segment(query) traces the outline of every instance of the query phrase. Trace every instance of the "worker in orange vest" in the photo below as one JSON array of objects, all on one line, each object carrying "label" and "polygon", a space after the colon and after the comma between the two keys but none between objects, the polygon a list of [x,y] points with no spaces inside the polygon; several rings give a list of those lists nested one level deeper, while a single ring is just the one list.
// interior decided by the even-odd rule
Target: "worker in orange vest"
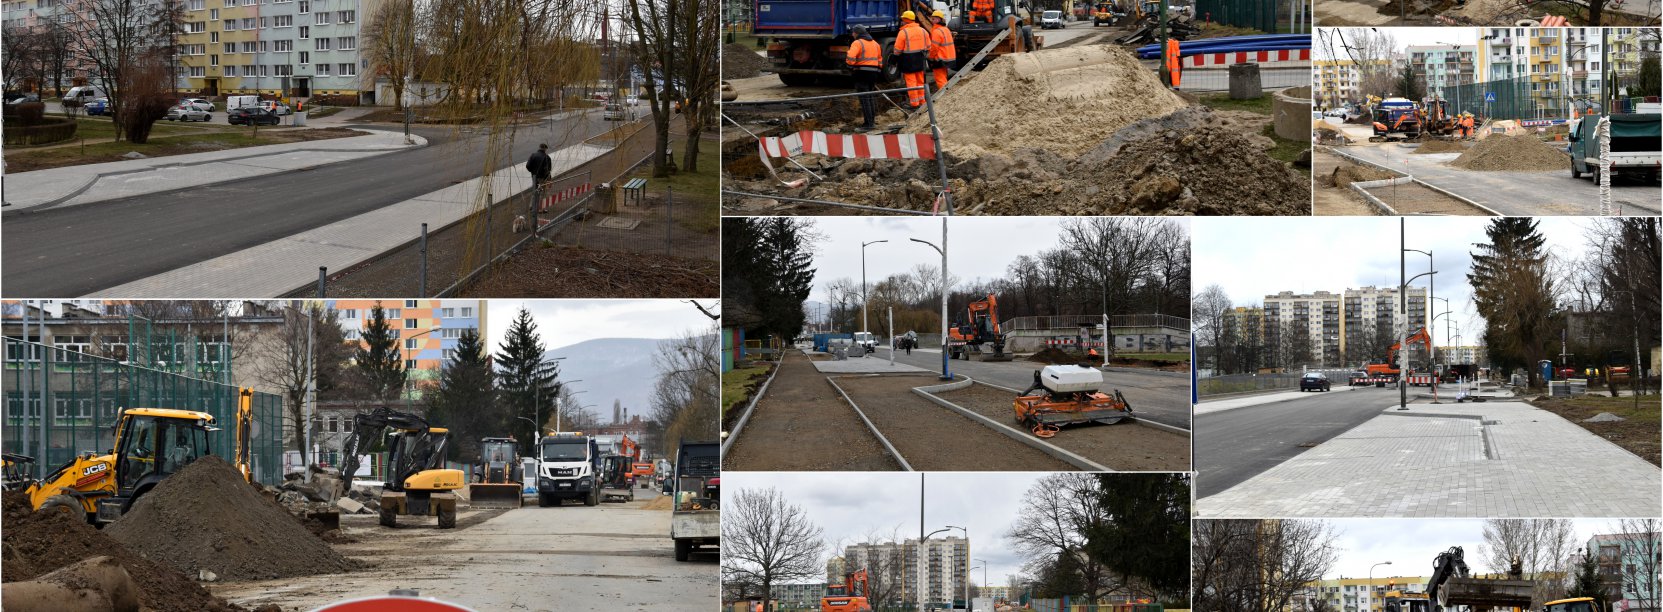
[{"label": "worker in orange vest", "polygon": [[1464,138],[1471,138],[1474,134],[1474,117],[1469,113],[1463,115],[1461,123],[1463,135]]},{"label": "worker in orange vest", "polygon": [[945,88],[952,65],[956,62],[956,50],[952,32],[945,22],[945,14],[939,10],[935,10],[932,15],[932,26],[930,30],[931,47],[928,56],[933,71],[935,88],[938,91]]},{"label": "worker in orange vest", "polygon": [[973,0],[967,23],[976,23],[977,16],[982,16],[987,23],[994,23],[993,14],[994,0]]},{"label": "worker in orange vest", "polygon": [[1169,35],[1165,45],[1166,65],[1169,74],[1170,84],[1173,90],[1179,90],[1181,78],[1181,63],[1179,42],[1176,38]]},{"label": "worker in orange vest", "polygon": [[[865,26],[857,25],[852,29],[856,38],[849,47],[846,62],[853,72],[856,92],[871,92],[876,90],[878,84],[882,79],[883,60],[881,47],[872,37]],[[875,127],[875,100],[872,94],[858,96],[864,119],[863,129],[871,129]]]},{"label": "worker in orange vest", "polygon": [[930,49],[930,36],[918,22],[916,14],[909,10],[902,14],[903,26],[897,36],[893,45],[894,51],[897,55],[897,65],[904,78],[906,86],[913,89],[908,91],[909,105],[915,109],[925,104],[925,72],[928,67],[927,55]]}]

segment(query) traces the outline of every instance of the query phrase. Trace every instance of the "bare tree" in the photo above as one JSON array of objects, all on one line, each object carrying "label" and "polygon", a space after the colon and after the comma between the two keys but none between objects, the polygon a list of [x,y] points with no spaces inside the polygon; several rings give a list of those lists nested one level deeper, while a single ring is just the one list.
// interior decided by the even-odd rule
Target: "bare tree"
[{"label": "bare tree", "polygon": [[685,105],[683,111],[686,133],[682,167],[688,172],[698,172],[697,161],[702,134],[716,125],[717,106],[716,91],[720,78],[720,48],[721,8],[723,3],[716,0],[684,0],[680,29],[683,39],[680,44],[685,52],[679,76],[684,83]]},{"label": "bare tree", "polygon": [[1202,340],[1195,342],[1198,348],[1203,345],[1211,347],[1211,365],[1218,374],[1226,373],[1220,356],[1226,352],[1228,344],[1227,318],[1231,317],[1233,305],[1229,297],[1220,285],[1212,284],[1205,288],[1192,299],[1191,309],[1194,320],[1193,328],[1199,332]]},{"label": "bare tree", "polygon": [[413,0],[400,1],[394,0],[381,3],[369,17],[363,28],[363,35],[365,39],[364,52],[375,74],[387,78],[393,90],[395,110],[402,110],[408,78],[418,73],[417,62],[418,58],[417,31],[421,26],[418,22],[420,16]]},{"label": "bare tree", "polygon": [[724,504],[724,519],[721,526],[721,566],[724,579],[753,584],[766,596],[775,584],[822,576],[825,545],[822,528],[810,522],[802,508],[792,503],[775,488],[759,489],[741,488],[731,502]]},{"label": "bare tree", "polygon": [[1528,578],[1536,582],[1532,607],[1562,597],[1570,587],[1569,580],[1575,575],[1570,564],[1572,554],[1578,549],[1573,540],[1574,528],[1568,519],[1491,519],[1484,522],[1482,558],[1492,572],[1504,572],[1517,560]]},{"label": "bare tree", "polygon": [[1089,541],[1088,532],[1110,518],[1101,507],[1099,495],[1099,482],[1093,475],[1078,473],[1061,473],[1046,476],[1030,488],[1025,498],[1023,510],[1006,535],[1016,542],[1016,551],[1026,559],[1030,572],[1062,556],[1070,556],[1077,559],[1078,576],[1087,596],[1094,599],[1111,590],[1110,572],[1092,555],[1084,554]]},{"label": "bare tree", "polygon": [[[1611,594],[1629,600],[1631,610],[1658,610],[1663,590],[1663,548],[1660,544],[1660,528],[1663,522],[1655,518],[1642,519],[1622,519],[1617,523],[1618,538],[1615,551],[1589,551],[1594,554],[1598,554],[1602,565],[1613,563],[1617,566],[1616,578],[1621,581],[1611,589]],[[1614,552],[1618,558],[1610,558]]]},{"label": "bare tree", "polygon": [[718,353],[718,329],[708,328],[704,330],[688,330],[678,338],[662,342],[653,360],[660,373],[652,400],[652,433],[658,438],[658,448],[668,456],[674,456],[680,440],[716,440],[719,416],[720,368]]},{"label": "bare tree", "polygon": [[[308,383],[314,381],[319,394],[332,390],[338,379],[340,371],[351,356],[352,347],[345,342],[336,311],[323,308],[320,303],[310,302],[298,307],[287,308],[283,312],[284,324],[277,333],[261,336],[258,350],[262,358],[256,362],[254,376],[265,384],[282,389],[296,436],[295,441],[303,464],[310,464],[302,433],[308,431],[304,411]],[[311,363],[313,370],[306,369]]]},{"label": "bare tree", "polygon": [[[146,142],[151,124],[165,116],[167,106],[162,106],[159,115],[155,109],[160,100],[171,101],[175,94],[177,45],[183,26],[184,4],[179,0],[69,0],[63,8],[83,22],[71,30],[76,61],[88,66],[105,90],[116,113],[113,118],[121,134],[136,143]],[[136,99],[129,101],[129,89]]]},{"label": "bare tree", "polygon": [[1360,28],[1321,29],[1317,33],[1319,50],[1322,55],[1336,60],[1347,61],[1358,73],[1358,88],[1345,92],[1331,92],[1329,98],[1320,102],[1329,107],[1362,102],[1370,95],[1384,97],[1396,93],[1398,76],[1393,69],[1393,56],[1397,51],[1397,41],[1388,29]]},{"label": "bare tree", "polygon": [[1194,593],[1192,605],[1196,612],[1277,612],[1288,609],[1292,599],[1331,568],[1339,556],[1333,528],[1325,522],[1300,520],[1199,520],[1194,522],[1194,545],[1192,557]]},{"label": "bare tree", "polygon": [[669,177],[673,160],[668,152],[670,147],[670,124],[680,95],[674,78],[681,73],[683,56],[678,49],[680,39],[675,31],[684,19],[683,12],[691,10],[690,6],[705,0],[629,0],[627,18],[635,36],[631,46],[635,59],[640,65],[650,67],[655,74],[648,73],[647,100],[653,116],[655,140],[653,167],[653,177]]}]

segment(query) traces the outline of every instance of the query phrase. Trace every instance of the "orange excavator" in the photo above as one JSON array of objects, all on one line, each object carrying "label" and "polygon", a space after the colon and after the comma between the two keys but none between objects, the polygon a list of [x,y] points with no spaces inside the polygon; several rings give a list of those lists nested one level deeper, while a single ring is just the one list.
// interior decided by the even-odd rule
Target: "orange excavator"
[{"label": "orange excavator", "polygon": [[871,612],[873,609],[868,600],[869,594],[868,575],[865,569],[846,574],[844,583],[827,585],[827,595],[821,599],[821,612]]},{"label": "orange excavator", "polygon": [[1101,371],[1087,364],[1053,365],[1034,372],[1034,383],[1014,401],[1015,421],[1031,429],[1038,438],[1054,437],[1063,426],[1093,422],[1104,424],[1113,424],[1125,419],[1135,418],[1132,409],[1118,390],[1106,393],[1101,390],[1104,380]]},{"label": "orange excavator", "polygon": [[1396,378],[1402,374],[1396,364],[1397,353],[1405,343],[1417,343],[1430,348],[1432,338],[1424,327],[1416,332],[1403,341],[1394,344],[1389,347],[1387,358],[1384,363],[1374,362],[1365,365],[1365,370],[1371,378],[1375,377]]},{"label": "orange excavator", "polygon": [[970,303],[967,309],[969,322],[952,326],[949,330],[948,350],[952,358],[970,360],[971,354],[983,354],[982,344],[992,344],[992,353],[985,356],[981,361],[1012,361],[1012,356],[1004,352],[1005,336],[1001,329],[998,318],[997,301],[993,294],[989,294],[985,299]]}]

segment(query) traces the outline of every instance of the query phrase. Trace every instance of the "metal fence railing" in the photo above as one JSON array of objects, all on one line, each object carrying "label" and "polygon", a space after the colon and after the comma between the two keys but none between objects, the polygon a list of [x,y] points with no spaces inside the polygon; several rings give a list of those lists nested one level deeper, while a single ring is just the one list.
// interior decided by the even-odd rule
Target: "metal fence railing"
[{"label": "metal fence railing", "polygon": [[[1020,331],[1093,327],[1099,326],[1102,322],[1102,315],[1061,315],[1059,316],[1036,316],[1016,317],[1002,323],[1002,329],[1006,331]],[[1157,314],[1137,314],[1133,315],[1110,315],[1111,327],[1120,328],[1143,327],[1162,327],[1188,331],[1191,324],[1188,318]]]},{"label": "metal fence railing", "polygon": [[[1030,601],[1031,608],[1036,612],[1163,612],[1162,608],[1159,604],[1143,603],[1114,603],[1106,601],[1094,601],[1084,598],[1073,598],[1066,597],[1059,599],[1034,599]],[[1164,612],[1177,612],[1172,610],[1165,610]]]},{"label": "metal fence railing", "polygon": [[[237,387],[210,380],[8,337],[4,339],[5,358],[0,385],[5,397],[3,434],[0,445],[7,452],[35,457],[35,477],[41,477],[80,453],[107,453],[114,445],[114,428],[120,410],[131,408],[167,408],[197,410],[214,415],[219,430],[210,434],[211,453],[229,459],[234,451],[234,418],[238,406]],[[255,393],[252,402],[254,420],[251,436],[251,459],[256,480],[270,483],[281,479],[282,462],[283,398],[269,393]]]}]

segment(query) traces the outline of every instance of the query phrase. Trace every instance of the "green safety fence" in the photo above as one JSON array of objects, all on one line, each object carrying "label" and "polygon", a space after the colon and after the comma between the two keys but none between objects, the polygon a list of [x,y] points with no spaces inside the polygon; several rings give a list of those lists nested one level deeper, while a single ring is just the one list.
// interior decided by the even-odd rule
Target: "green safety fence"
[{"label": "green safety fence", "polygon": [[1196,0],[1194,7],[1194,18],[1199,21],[1208,21],[1225,25],[1253,29],[1268,33],[1280,32],[1279,23],[1289,20],[1289,4],[1280,0]]},{"label": "green safety fence", "polygon": [[1506,120],[1551,119],[1567,117],[1569,100],[1564,94],[1564,81],[1561,74],[1519,77],[1445,87],[1444,94],[1451,114],[1470,112],[1477,116]]},{"label": "green safety fence", "polygon": [[[34,474],[38,478],[82,453],[110,453],[114,443],[114,429],[119,411],[131,408],[165,408],[203,411],[214,416],[218,430],[210,433],[211,453],[230,460],[235,448],[234,432],[239,388],[218,381],[134,364],[145,360],[135,359],[154,347],[130,346],[129,362],[7,337],[4,341],[4,367],[0,388],[5,394],[4,430],[0,445],[6,452],[35,457]],[[256,392],[252,398],[251,464],[256,481],[274,483],[281,479],[283,403],[281,396]],[[181,345],[169,342],[169,352],[177,353]],[[188,369],[204,372],[200,365]]]}]

